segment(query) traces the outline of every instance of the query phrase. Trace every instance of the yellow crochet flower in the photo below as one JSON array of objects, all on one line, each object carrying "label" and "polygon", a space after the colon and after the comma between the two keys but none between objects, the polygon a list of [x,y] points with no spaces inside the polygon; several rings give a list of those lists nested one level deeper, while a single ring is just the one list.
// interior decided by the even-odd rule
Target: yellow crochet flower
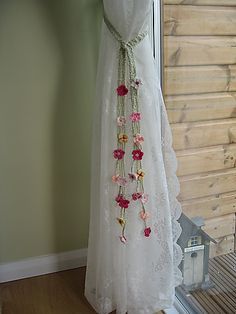
[{"label": "yellow crochet flower", "polygon": [[137,180],[142,181],[145,175],[145,172],[141,169],[140,168],[137,172]]},{"label": "yellow crochet flower", "polygon": [[117,218],[118,223],[122,226],[120,227],[124,227],[126,223],[125,219],[123,218]]},{"label": "yellow crochet flower", "polygon": [[128,139],[128,136],[126,134],[122,133],[121,132],[118,136],[118,141],[121,143],[127,143]]}]

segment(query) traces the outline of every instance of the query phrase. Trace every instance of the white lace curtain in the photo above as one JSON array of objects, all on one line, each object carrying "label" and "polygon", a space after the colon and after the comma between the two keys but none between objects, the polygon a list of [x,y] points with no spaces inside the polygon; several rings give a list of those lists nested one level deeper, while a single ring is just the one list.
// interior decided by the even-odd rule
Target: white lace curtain
[{"label": "white lace curtain", "polygon": [[[161,309],[171,307],[174,299],[174,288],[181,283],[181,274],[178,267],[182,257],[182,252],[176,242],[182,230],[177,221],[181,212],[180,203],[175,199],[179,192],[179,184],[175,173],[177,165],[175,153],[172,148],[172,138],[160,87],[158,75],[155,69],[150,42],[148,35],[141,39],[132,49],[134,55],[127,50],[127,58],[124,72],[123,77],[119,66],[121,42],[114,35],[107,25],[103,22],[97,82],[96,99],[94,109],[92,155],[90,228],[85,293],[88,300],[95,310],[100,314],[107,314],[115,310],[117,314],[152,314]],[[104,11],[109,23],[122,38],[125,52],[125,44],[146,31],[151,17],[152,0],[104,0]],[[132,159],[134,131],[140,127],[139,134],[145,139],[141,146],[142,137],[136,148],[145,154],[140,157],[145,175],[142,182],[131,182],[137,180],[137,173],[133,178],[129,175],[136,161]],[[139,88],[137,92],[133,89],[137,96],[141,120],[133,123],[129,117],[136,113],[132,107],[132,88]],[[117,118],[120,118],[116,108],[125,108],[122,117],[126,119],[125,134],[128,138],[127,142],[122,132],[123,140],[122,144],[117,140],[123,127],[117,125]],[[116,167],[120,160],[114,154],[118,144],[120,149],[125,151],[123,168]],[[130,67],[129,62],[130,58],[135,62],[136,76],[136,81],[129,82]],[[128,208],[120,209],[128,204],[122,204],[115,200],[119,194],[125,195],[125,201],[129,201]],[[133,200],[133,194],[144,197],[144,190],[138,190],[140,186],[144,187],[148,201],[143,199]],[[122,83],[124,95],[118,95],[117,87]],[[117,180],[117,170],[123,169],[121,181]],[[118,81],[118,76],[125,81]],[[144,210],[147,215],[143,218]],[[140,87],[134,86],[135,82]]]}]

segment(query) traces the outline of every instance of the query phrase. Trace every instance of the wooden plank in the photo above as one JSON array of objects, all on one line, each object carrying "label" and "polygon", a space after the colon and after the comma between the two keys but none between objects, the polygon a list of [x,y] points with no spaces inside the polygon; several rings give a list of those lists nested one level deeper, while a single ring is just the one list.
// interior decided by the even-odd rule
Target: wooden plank
[{"label": "wooden plank", "polygon": [[224,278],[224,280],[227,280],[227,284],[229,288],[229,289],[233,291],[236,297],[236,283],[235,276],[232,276],[225,265],[222,266],[219,262],[218,264],[218,259],[217,257],[213,259],[212,259],[210,264],[213,269],[216,270],[217,274],[221,274]]},{"label": "wooden plank", "polygon": [[236,35],[236,7],[210,6],[197,6],[175,5],[165,5],[164,10],[164,35],[209,35],[211,36],[216,35]]},{"label": "wooden plank", "polygon": [[231,235],[235,233],[235,214],[230,214],[222,216],[210,219],[209,219],[205,221],[205,225],[203,228],[203,230],[213,238],[216,239],[222,238],[228,235]]},{"label": "wooden plank", "polygon": [[235,305],[234,303],[228,295],[223,292],[218,290],[214,288],[210,288],[212,289],[206,290],[208,291],[204,293],[209,293],[207,294],[211,295],[211,296],[215,303],[222,307],[222,311],[218,313],[229,313],[233,311],[234,311],[235,307],[233,306]]},{"label": "wooden plank", "polygon": [[236,144],[231,144],[229,145],[224,145],[202,148],[192,149],[177,151],[176,153],[178,161],[178,166],[177,175],[180,176],[193,174],[211,171],[234,168],[236,163]]},{"label": "wooden plank", "polygon": [[216,256],[224,255],[225,254],[232,253],[234,250],[234,234],[227,236],[216,239],[217,243],[218,244],[211,243],[210,246],[210,258],[212,258]]},{"label": "wooden plank", "polygon": [[194,296],[201,305],[207,312],[208,313],[220,313],[219,310],[216,309],[215,304],[215,303],[208,299],[206,294],[204,294],[199,290],[194,293]]},{"label": "wooden plank", "polygon": [[234,258],[235,254],[231,253],[223,256],[214,258],[209,261],[209,272],[211,280],[214,286],[206,290],[196,290],[191,292],[187,292],[182,289],[182,294],[179,293],[181,286],[176,289],[177,294],[178,296],[182,295],[185,300],[189,300],[188,299],[196,304],[201,304],[201,309],[198,313],[235,313],[236,303],[235,280],[236,276],[235,267],[234,263],[233,269],[228,262],[228,257],[232,258],[236,261]]},{"label": "wooden plank", "polygon": [[228,259],[235,267],[236,264],[236,259],[235,254],[229,254]]},{"label": "wooden plank", "polygon": [[235,6],[235,0],[164,0],[164,4],[174,4],[191,5],[199,5],[204,6],[204,5],[225,6]]},{"label": "wooden plank", "polygon": [[[213,65],[236,64],[236,37],[232,36],[165,36],[164,41],[164,59],[165,65],[171,66],[196,65]],[[236,35],[236,29],[235,32]]]},{"label": "wooden plank", "polygon": [[227,270],[230,274],[231,276],[235,277],[236,280],[236,276],[235,265],[232,265],[228,258],[231,253],[232,255],[232,252],[228,254],[223,256],[221,255],[220,254],[217,258],[217,263],[218,263],[222,266],[227,268]]},{"label": "wooden plank", "polygon": [[[211,291],[215,292],[216,295],[223,296],[223,300],[220,297],[220,300],[222,300],[220,303],[224,308],[225,312],[223,313],[234,313],[235,307],[235,299],[231,294],[229,289],[223,287],[221,280],[218,280],[217,275],[216,275],[214,270],[210,270],[210,276],[211,280],[214,285],[214,288],[211,289]],[[210,263],[211,265],[211,260]]]},{"label": "wooden plank", "polygon": [[181,285],[177,287],[176,288],[176,294],[178,298],[179,299],[184,301],[184,303],[187,302],[190,307],[194,308],[195,312],[198,311],[197,313],[206,314],[208,314],[207,313],[203,307],[201,305],[191,293],[186,294],[186,292]]},{"label": "wooden plank", "polygon": [[224,119],[220,120],[216,120],[203,122],[183,123],[172,124],[173,146],[175,150],[180,150],[192,148],[198,148],[217,145],[235,143],[236,141],[236,119]]},{"label": "wooden plank", "polygon": [[[211,265],[212,260],[211,259],[209,268],[210,272],[210,276],[211,280],[214,285],[215,288],[219,293],[220,294],[225,296],[225,300],[224,304],[227,305],[228,309],[223,313],[234,313],[235,307],[235,297],[231,287],[230,287],[220,273],[218,274],[216,269]],[[232,306],[233,304],[233,308]]]},{"label": "wooden plank", "polygon": [[214,93],[204,94],[188,95],[166,96],[165,100],[169,121],[171,123],[200,121],[218,119],[231,118],[236,117],[236,93],[230,92],[232,93],[227,92],[223,93]]},{"label": "wooden plank", "polygon": [[164,75],[164,91],[165,95],[195,94],[202,93],[208,93],[223,92],[236,91],[236,65],[222,66],[212,65],[210,66],[193,66],[173,67],[169,67],[165,68]]},{"label": "wooden plank", "polygon": [[236,212],[236,190],[235,192],[219,194],[205,197],[183,201],[181,202],[183,212],[190,218],[198,216],[204,217],[202,218],[206,219],[213,218]]},{"label": "wooden plank", "polygon": [[213,263],[215,268],[218,272],[222,273],[225,278],[227,278],[229,282],[232,286],[234,291],[236,290],[236,280],[235,276],[232,276],[230,272],[228,272],[227,266],[226,268],[224,264],[223,267],[215,258]]},{"label": "wooden plank", "polygon": [[205,173],[188,176],[179,177],[180,187],[180,193],[178,197],[180,201],[185,200],[202,197],[206,196],[215,195],[222,193],[234,192],[236,187],[236,169],[229,169],[221,171]]}]

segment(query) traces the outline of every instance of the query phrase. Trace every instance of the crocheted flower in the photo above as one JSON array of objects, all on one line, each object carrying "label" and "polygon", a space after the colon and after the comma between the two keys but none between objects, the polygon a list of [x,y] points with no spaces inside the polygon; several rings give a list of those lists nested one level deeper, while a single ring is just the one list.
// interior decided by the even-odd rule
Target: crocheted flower
[{"label": "crocheted flower", "polygon": [[128,180],[124,177],[119,177],[117,181],[117,184],[123,187],[126,187],[128,183]]},{"label": "crocheted flower", "polygon": [[144,230],[144,233],[145,237],[149,237],[151,232],[151,228],[150,227],[146,227]]},{"label": "crocheted flower", "polygon": [[128,208],[130,202],[128,201],[130,200],[125,199],[122,194],[120,194],[115,198],[117,199],[115,199],[117,203],[118,203],[121,208]]},{"label": "crocheted flower", "polygon": [[112,182],[114,183],[118,183],[118,178],[119,180],[120,175],[113,175],[112,178]]},{"label": "crocheted flower", "polygon": [[120,127],[124,126],[126,122],[126,118],[123,116],[119,116],[117,119],[117,125]]},{"label": "crocheted flower", "polygon": [[119,238],[121,242],[125,244],[127,240],[125,236],[120,236]]},{"label": "crocheted flower", "polygon": [[140,149],[136,149],[138,150],[133,150],[132,153],[134,161],[135,160],[142,160],[142,158],[144,154]]},{"label": "crocheted flower", "polygon": [[119,96],[123,96],[127,95],[128,91],[128,88],[123,84],[119,86],[118,86],[117,90],[116,88],[117,93]]},{"label": "crocheted flower", "polygon": [[124,218],[116,218],[118,223],[123,227],[125,226],[126,222]]},{"label": "crocheted flower", "polygon": [[142,194],[142,196],[140,200],[142,203],[142,204],[146,204],[148,200],[148,196],[149,198],[148,194]]},{"label": "crocheted flower", "polygon": [[127,209],[129,206],[130,201],[126,199],[122,198],[119,202],[119,205],[122,209],[123,208]]},{"label": "crocheted flower", "polygon": [[122,133],[121,132],[118,136],[118,141],[121,143],[127,143],[128,139],[128,136],[126,134]]},{"label": "crocheted flower", "polygon": [[141,134],[137,133],[134,137],[134,139],[133,137],[134,144],[138,145],[138,146],[144,142],[144,138]]},{"label": "crocheted flower", "polygon": [[142,193],[138,192],[132,194],[132,199],[135,201],[141,198],[142,197]]},{"label": "crocheted flower", "polygon": [[115,199],[118,204],[122,199],[123,201],[123,196],[124,195],[120,194],[115,198],[117,199]]},{"label": "crocheted flower", "polygon": [[137,89],[142,85],[144,84],[142,83],[141,79],[135,79],[135,80],[131,82],[131,86],[135,88],[136,89]]},{"label": "crocheted flower", "polygon": [[133,122],[137,122],[141,120],[141,114],[138,112],[133,112],[130,116],[130,120]]},{"label": "crocheted flower", "polygon": [[113,154],[114,158],[120,160],[124,157],[125,151],[124,151],[121,149],[117,149],[113,151]]},{"label": "crocheted flower", "polygon": [[[141,211],[140,214],[139,213],[141,219],[145,221],[147,219],[151,216],[150,215],[148,212]],[[150,231],[151,233],[151,230]]]},{"label": "crocheted flower", "polygon": [[141,169],[140,168],[137,172],[137,180],[142,181],[145,175],[145,172]]},{"label": "crocheted flower", "polygon": [[138,180],[137,179],[137,174],[131,173],[128,174],[128,175],[131,182]]},{"label": "crocheted flower", "polygon": [[127,186],[128,182],[128,179],[124,178],[126,177],[121,177],[120,175],[116,175],[112,176],[112,182],[118,184],[119,186],[123,186],[123,187]]}]

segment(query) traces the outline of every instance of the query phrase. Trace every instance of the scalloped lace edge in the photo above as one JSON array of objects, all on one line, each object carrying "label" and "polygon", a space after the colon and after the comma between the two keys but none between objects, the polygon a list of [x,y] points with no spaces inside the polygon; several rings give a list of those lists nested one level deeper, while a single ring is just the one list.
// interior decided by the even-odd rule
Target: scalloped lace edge
[{"label": "scalloped lace edge", "polygon": [[175,287],[181,284],[183,279],[182,274],[179,268],[181,262],[183,257],[183,253],[181,247],[176,243],[181,234],[182,229],[178,220],[180,217],[182,212],[181,205],[177,198],[180,192],[180,186],[178,178],[176,174],[177,168],[177,158],[174,150],[172,146],[172,135],[164,103],[164,100],[162,106],[164,110],[162,108],[162,123],[166,125],[164,125],[164,131],[162,134],[162,141],[164,157],[168,188],[169,198],[171,211],[172,221],[173,248],[174,275],[174,281]]}]

